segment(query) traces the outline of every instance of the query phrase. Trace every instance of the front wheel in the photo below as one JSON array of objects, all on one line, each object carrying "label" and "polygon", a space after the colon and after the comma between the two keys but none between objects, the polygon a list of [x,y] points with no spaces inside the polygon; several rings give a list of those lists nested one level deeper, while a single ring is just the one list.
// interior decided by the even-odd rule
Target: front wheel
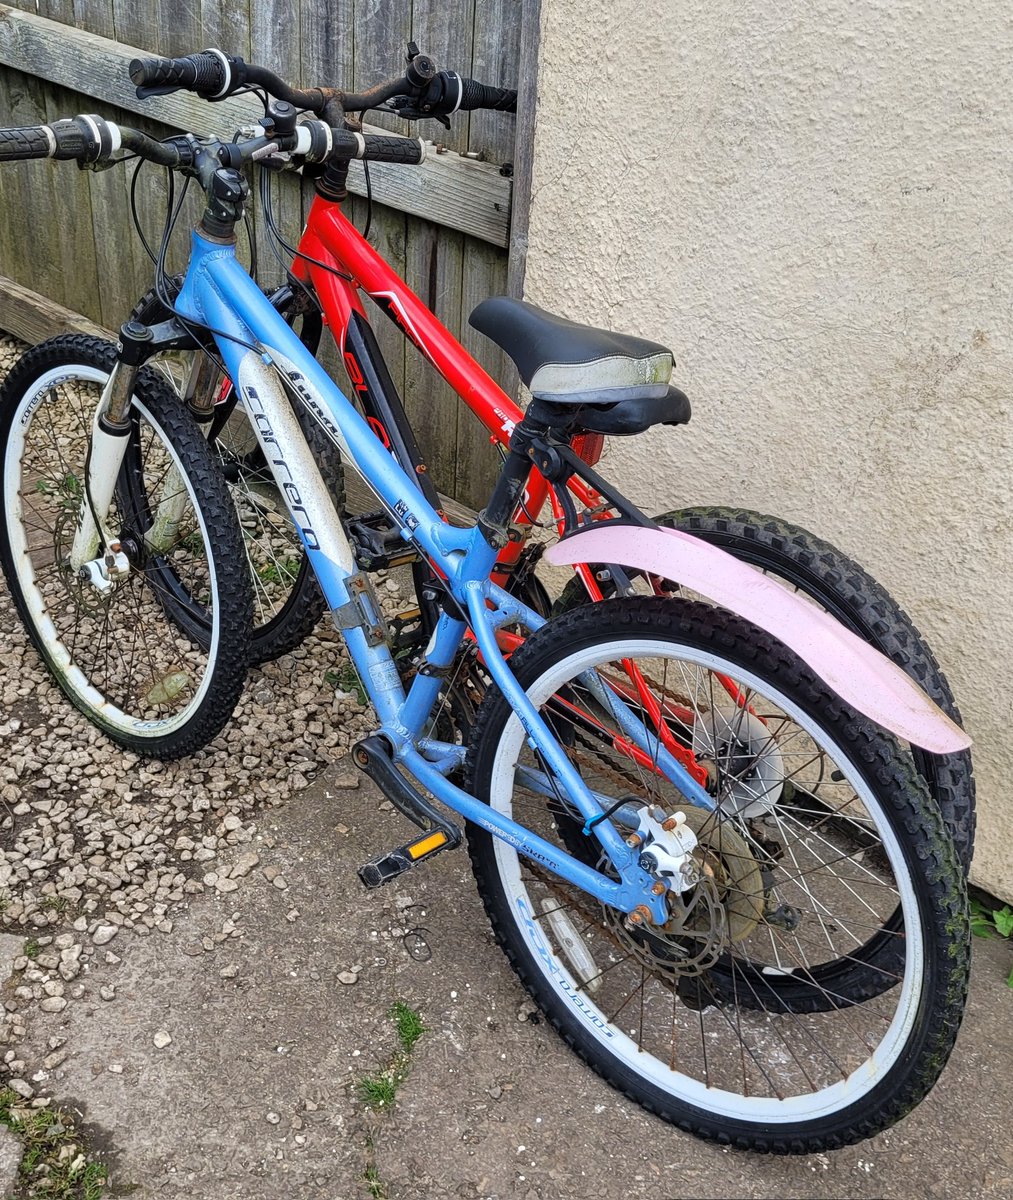
[{"label": "front wheel", "polygon": [[[858,719],[784,647],[733,615],[677,599],[637,598],[581,609],[551,622],[514,654],[510,665],[591,789],[624,805],[617,817],[647,803],[685,814],[697,840],[680,889],[672,889],[666,926],[639,927],[478,828],[468,830],[474,872],[495,934],[520,978],[563,1038],[605,1079],[649,1110],[697,1135],[763,1151],[806,1154],[870,1137],[910,1112],[935,1082],[953,1044],[966,992],[968,961],[966,895],[953,844],[909,759],[892,740]],[[515,714],[499,693],[491,693],[480,708],[471,742],[467,774],[473,794],[608,875],[612,867],[571,806],[551,788]],[[595,678],[653,731],[633,679],[647,681],[664,738],[679,744],[705,767],[715,812],[694,809],[627,739],[588,681]],[[869,937],[881,937],[889,920],[905,946],[890,987],[859,1003],[836,986]],[[781,981],[814,1004],[782,1004]]]},{"label": "front wheel", "polygon": [[[687,533],[718,547],[808,598],[897,664],[954,720],[961,721],[950,688],[930,649],[906,613],[878,582],[836,547],[804,529],[774,517],[733,508],[693,507],[665,513],[655,519],[659,525]],[[912,759],[942,815],[965,871],[970,867],[975,827],[975,787],[969,750],[942,756],[910,745]],[[879,936],[870,936],[839,970],[834,991],[858,1001],[892,986],[903,967],[904,941],[897,937],[897,913],[886,920]],[[780,1004],[809,1009],[821,1000],[786,977],[776,983]],[[588,601],[580,578],[571,579],[552,611],[559,613]],[[679,596],[682,591],[670,581],[652,578],[649,585],[660,594]]]},{"label": "front wheel", "polygon": [[72,703],[115,742],[137,753],[171,759],[194,752],[216,736],[229,718],[243,688],[252,604],[241,539],[233,505],[205,441],[166,385],[147,368],[139,372],[131,405],[127,444],[106,522],[129,566],[103,582],[98,558],[92,573],[71,564],[77,522],[84,504],[93,415],[117,357],[114,344],[73,334],[35,346],[18,361],[0,389],[0,457],[3,467],[0,507],[0,559],[16,608],[44,662]]},{"label": "front wheel", "polygon": [[[804,528],[776,517],[734,507],[697,506],[666,512],[654,518],[658,525],[695,536],[778,580],[784,586],[807,597],[899,666],[952,719],[962,724],[952,691],[930,648],[909,617],[888,591],[843,551]],[[971,866],[975,826],[975,790],[970,751],[941,755],[911,746],[913,761],[939,806],[965,870]],[[582,581],[576,576],[568,582],[552,610],[555,615],[589,602]],[[662,593],[670,581],[652,580],[656,590]]]}]

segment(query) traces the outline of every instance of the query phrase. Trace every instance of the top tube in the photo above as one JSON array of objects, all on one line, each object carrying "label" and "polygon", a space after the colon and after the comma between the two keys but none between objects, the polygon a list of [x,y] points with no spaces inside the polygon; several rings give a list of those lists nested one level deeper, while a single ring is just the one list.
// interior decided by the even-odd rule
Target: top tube
[{"label": "top tube", "polygon": [[[490,429],[498,428],[508,438],[523,416],[523,411],[461,346],[425,305],[364,238],[335,203],[318,196],[312,206],[300,249],[324,261],[331,259],[343,266],[375,301],[393,310],[392,316],[400,328]],[[298,258],[293,269],[298,277],[310,276],[314,284],[327,273]]]}]

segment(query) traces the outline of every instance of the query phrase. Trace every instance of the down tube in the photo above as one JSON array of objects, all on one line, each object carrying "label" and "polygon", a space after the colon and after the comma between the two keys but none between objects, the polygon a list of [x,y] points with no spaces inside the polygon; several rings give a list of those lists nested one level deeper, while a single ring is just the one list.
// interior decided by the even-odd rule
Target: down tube
[{"label": "down tube", "polygon": [[[208,276],[212,286],[198,288],[209,323],[249,339],[251,333],[265,348],[267,361],[276,360],[295,390],[321,422],[397,522],[406,541],[416,540],[428,556],[436,560],[455,583],[464,554],[476,546],[477,531],[447,526],[401,469],[391,459],[359,413],[301,343],[233,255],[216,257],[213,251],[221,251],[194,234],[195,254],[203,259],[198,268]],[[237,375],[245,349],[225,339],[218,340],[231,374]],[[490,570],[496,554],[490,549],[486,571]],[[328,514],[316,514],[322,521]]]}]

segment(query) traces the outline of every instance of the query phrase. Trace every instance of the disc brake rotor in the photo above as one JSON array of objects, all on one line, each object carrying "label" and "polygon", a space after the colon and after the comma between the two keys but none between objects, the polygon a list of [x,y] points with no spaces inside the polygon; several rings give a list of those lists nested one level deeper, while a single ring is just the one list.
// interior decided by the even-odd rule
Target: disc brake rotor
[{"label": "disc brake rotor", "polygon": [[746,841],[729,822],[716,819],[715,815],[695,806],[686,806],[685,813],[688,825],[699,841],[693,855],[703,874],[713,880],[727,923],[727,938],[730,943],[740,942],[750,935],[762,919],[765,907],[764,883],[761,870]]},{"label": "disc brake rotor", "polygon": [[719,769],[720,799],[723,811],[741,817],[759,816],[772,810],[781,795],[785,773],[782,754],[768,726],[754,714],[736,706],[731,708],[713,708],[694,721],[692,746],[696,758],[714,763]]},{"label": "disc brake rotor", "polygon": [[670,920],[663,926],[631,926],[623,912],[604,907],[605,922],[618,942],[650,970],[679,979],[701,975],[713,966],[730,946],[747,938],[762,920],[764,912],[764,886],[761,870],[745,839],[728,822],[717,819],[713,813],[687,805],[686,820],[698,840],[692,856],[698,871],[698,881],[682,895],[673,895],[669,902]]}]

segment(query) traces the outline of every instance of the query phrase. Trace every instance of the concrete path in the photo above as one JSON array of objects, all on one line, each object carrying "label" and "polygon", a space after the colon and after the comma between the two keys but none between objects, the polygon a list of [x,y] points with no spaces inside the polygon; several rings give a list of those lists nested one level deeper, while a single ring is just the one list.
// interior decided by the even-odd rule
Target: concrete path
[{"label": "concrete path", "polygon": [[[255,842],[262,864],[279,870],[289,886],[279,889],[257,868],[234,893],[195,896],[167,934],[139,938],[124,930],[81,971],[86,994],[59,1013],[30,1012],[20,1054],[35,1088],[83,1114],[93,1143],[111,1162],[112,1195],[220,1200],[350,1200],[355,1197],[559,1200],[765,1197],[874,1199],[1013,1196],[1013,994],[1004,985],[1011,954],[1005,942],[978,942],[971,1003],[955,1054],[936,1090],[908,1120],[868,1144],[804,1159],[774,1159],[721,1150],[684,1135],[639,1111],[587,1070],[536,1016],[489,932],[463,852],[448,854],[381,892],[364,893],[354,873],[361,860],[398,838],[403,828],[369,784],[348,790],[344,764],[329,769],[293,800],[261,815]],[[357,1099],[357,1082],[389,1064],[398,1048],[388,1009],[398,999],[420,1009],[425,1025],[392,1110],[373,1115]]]}]

